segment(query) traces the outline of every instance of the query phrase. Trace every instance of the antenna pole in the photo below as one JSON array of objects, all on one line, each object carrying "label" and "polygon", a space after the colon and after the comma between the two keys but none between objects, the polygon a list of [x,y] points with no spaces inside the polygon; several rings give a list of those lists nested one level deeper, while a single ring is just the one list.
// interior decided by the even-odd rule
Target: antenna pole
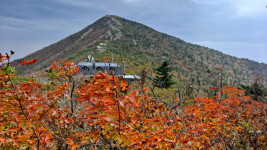
[{"label": "antenna pole", "polygon": [[113,52],[112,54],[112,64],[113,62]]}]

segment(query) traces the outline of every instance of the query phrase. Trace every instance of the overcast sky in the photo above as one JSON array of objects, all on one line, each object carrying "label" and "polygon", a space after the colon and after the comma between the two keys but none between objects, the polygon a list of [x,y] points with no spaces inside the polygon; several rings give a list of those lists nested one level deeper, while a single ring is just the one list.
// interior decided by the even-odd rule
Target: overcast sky
[{"label": "overcast sky", "polygon": [[234,56],[251,59],[260,62],[267,63],[267,0],[0,0],[0,52],[2,53],[13,49],[16,53],[15,58],[19,58],[31,53],[60,40],[80,30],[94,22],[105,15],[116,15],[141,23],[161,32],[178,37],[188,42],[212,48]]}]

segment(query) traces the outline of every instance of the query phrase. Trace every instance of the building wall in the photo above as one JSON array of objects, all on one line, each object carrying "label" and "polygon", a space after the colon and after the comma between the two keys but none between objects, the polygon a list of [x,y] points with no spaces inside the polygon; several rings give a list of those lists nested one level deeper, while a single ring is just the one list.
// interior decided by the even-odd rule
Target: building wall
[{"label": "building wall", "polygon": [[104,65],[106,66],[100,66],[96,64],[95,66],[93,65],[94,66],[88,65],[79,65],[78,63],[79,68],[81,73],[88,75],[92,75],[97,74],[100,70],[103,74],[106,71],[109,75],[112,72],[114,72],[113,75],[121,75],[123,74],[121,66],[117,65],[118,66],[110,66]]}]

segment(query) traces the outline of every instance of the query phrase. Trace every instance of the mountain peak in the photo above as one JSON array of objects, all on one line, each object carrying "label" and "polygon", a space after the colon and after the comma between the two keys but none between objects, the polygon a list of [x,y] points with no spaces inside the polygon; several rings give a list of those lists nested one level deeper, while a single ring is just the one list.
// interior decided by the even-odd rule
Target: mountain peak
[{"label": "mountain peak", "polygon": [[120,29],[122,26],[121,20],[124,19],[118,16],[112,15],[105,15],[92,24],[88,26],[79,32],[77,33],[80,33],[82,38],[83,38],[87,35],[94,30],[101,30],[101,31],[105,30],[105,33],[101,36],[104,36],[106,40],[112,39],[116,39],[120,37],[121,35]]},{"label": "mountain peak", "polygon": [[107,18],[120,19],[124,19],[122,17],[115,15],[106,15],[101,18]]},{"label": "mountain peak", "polygon": [[125,19],[118,16],[112,15],[106,15],[97,20],[94,24],[98,24],[99,26],[99,24],[108,25],[113,24],[111,25],[116,25],[121,26],[120,20],[121,21],[123,19]]},{"label": "mountain peak", "polygon": [[[216,67],[221,67],[228,71],[224,74],[230,84],[235,84],[239,83],[246,84],[250,83],[254,74],[258,74],[264,77],[267,77],[267,64],[260,64],[253,61],[238,58],[224,54],[218,51],[197,45],[188,43],[180,39],[157,31],[142,24],[113,15],[106,15],[80,31],[66,38],[40,50],[25,57],[22,59],[30,60],[38,57],[40,59],[35,63],[30,66],[15,66],[19,74],[26,74],[32,72],[28,68],[35,71],[46,69],[50,66],[52,61],[66,57],[77,63],[85,59],[90,54],[94,54],[102,57],[104,55],[110,52],[115,55],[119,55],[120,59],[127,59],[137,65],[144,64],[149,64],[152,66],[159,65],[160,62],[168,60],[176,72],[183,80],[187,80],[191,82],[196,82],[199,84],[208,84],[211,70],[216,70]],[[200,82],[200,78],[206,80]],[[265,85],[267,85],[267,80],[265,80]],[[133,70],[138,72],[138,69]]]}]

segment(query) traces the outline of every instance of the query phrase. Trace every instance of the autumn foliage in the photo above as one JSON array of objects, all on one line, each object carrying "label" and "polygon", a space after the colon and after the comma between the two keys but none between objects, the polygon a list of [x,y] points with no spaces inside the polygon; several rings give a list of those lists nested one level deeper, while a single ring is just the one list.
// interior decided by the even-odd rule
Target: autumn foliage
[{"label": "autumn foliage", "polygon": [[168,106],[164,104],[162,100],[149,97],[147,89],[135,90],[130,90],[126,82],[121,77],[110,76],[105,73],[100,73],[94,76],[92,80],[80,83],[76,78],[76,74],[79,72],[77,66],[72,62],[68,60],[57,61],[53,62],[51,68],[53,75],[48,83],[40,83],[32,81],[20,83],[16,85],[12,82],[13,74],[7,71],[9,60],[9,56],[3,56],[1,53],[0,90],[0,148],[5,149],[95,149],[99,148],[104,149],[116,148],[121,149],[226,149],[244,149],[248,148],[261,149],[267,149],[266,144],[266,104],[254,101],[249,97],[244,95],[244,91],[228,86],[223,87],[223,96],[216,99],[204,97],[195,98],[194,103],[189,104],[177,98],[173,106]]},{"label": "autumn foliage", "polygon": [[37,58],[34,59],[30,61],[25,61],[27,60],[21,61],[20,60],[20,65],[29,65],[34,63],[39,59]]}]

